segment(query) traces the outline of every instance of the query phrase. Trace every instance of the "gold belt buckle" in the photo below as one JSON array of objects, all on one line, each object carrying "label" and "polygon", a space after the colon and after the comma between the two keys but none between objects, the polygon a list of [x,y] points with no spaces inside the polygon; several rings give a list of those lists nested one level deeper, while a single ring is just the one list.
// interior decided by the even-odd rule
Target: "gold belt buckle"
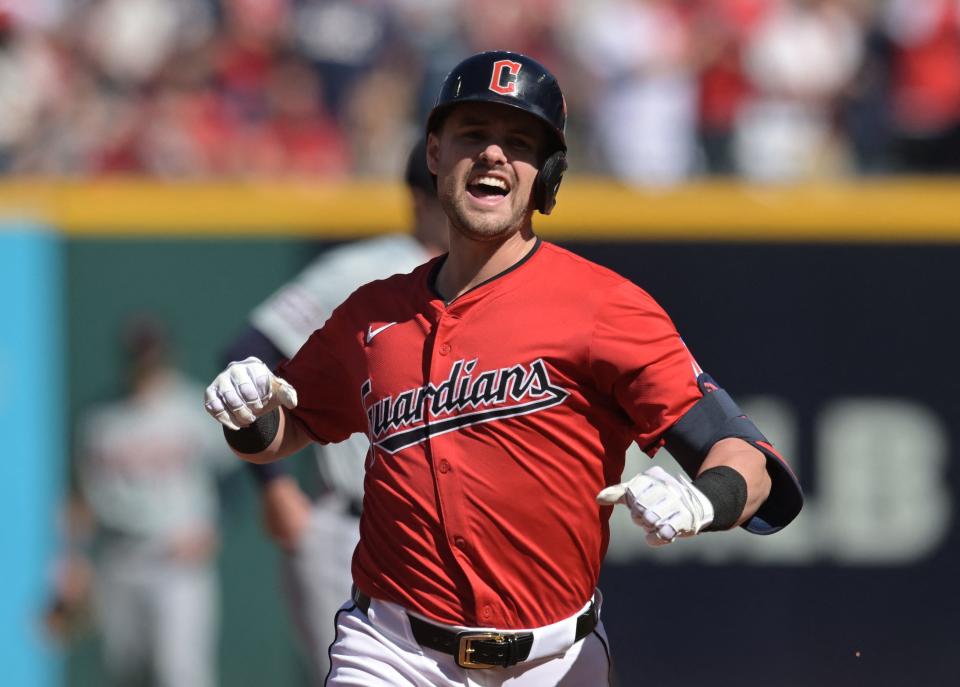
[{"label": "gold belt buckle", "polygon": [[503,634],[495,632],[465,632],[458,635],[458,649],[457,662],[460,667],[471,669],[479,669],[495,667],[498,664],[489,664],[472,661],[471,657],[475,650],[471,644],[476,641],[494,641],[504,643],[506,638]]}]

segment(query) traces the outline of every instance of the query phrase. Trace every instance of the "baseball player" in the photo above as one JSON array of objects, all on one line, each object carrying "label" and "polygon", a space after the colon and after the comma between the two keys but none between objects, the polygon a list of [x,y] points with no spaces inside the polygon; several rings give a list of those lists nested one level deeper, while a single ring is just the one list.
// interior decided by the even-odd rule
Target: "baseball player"
[{"label": "baseball player", "polygon": [[[283,551],[283,573],[289,609],[316,682],[321,682],[328,669],[327,651],[334,638],[334,615],[351,592],[350,562],[358,540],[365,458],[370,444],[365,433],[356,433],[342,443],[316,446],[319,494],[309,499],[295,479],[282,469],[283,463],[251,464],[260,486],[261,501],[266,529]],[[426,165],[425,139],[419,140],[409,154],[404,177],[413,207],[413,233],[388,235],[335,248],[320,255],[295,278],[253,311],[250,326],[228,349],[228,360],[239,360],[254,355],[271,367],[294,355],[315,329],[319,329],[337,306],[363,283],[411,270],[447,248],[446,218],[436,198],[436,189]]]},{"label": "baseball player", "polygon": [[[537,238],[532,227],[533,212],[550,213],[566,164],[564,99],[556,80],[545,67],[524,55],[499,51],[472,55],[447,75],[427,122],[427,158],[449,226],[449,251],[408,273],[368,284],[353,293],[275,374],[253,357],[232,364],[206,389],[205,408],[225,426],[226,439],[238,456],[257,463],[274,461],[313,442],[332,443],[361,430],[369,435],[360,541],[353,557],[353,599],[339,611],[327,685],[599,685],[608,681],[609,667],[596,584],[608,540],[608,521],[613,504],[625,504],[652,546],[742,525],[754,533],[771,533],[790,523],[803,505],[799,485],[780,456],[724,390],[697,366],[665,312],[643,290],[612,272]],[[690,477],[654,468],[619,484],[626,449],[634,440],[651,455],[666,445]]]},{"label": "baseball player", "polygon": [[94,530],[91,543],[95,572],[78,576],[87,558],[75,537],[57,591],[56,611],[62,615],[82,601],[89,576],[109,685],[153,684],[162,687],[211,687],[216,684],[216,643],[219,615],[215,555],[218,548],[215,477],[237,465],[220,438],[195,411],[198,387],[172,367],[163,328],[146,318],[130,325],[124,343],[129,357],[131,388],[127,397],[89,409],[78,426],[78,457],[75,465],[76,491],[71,504],[74,516],[87,513]]}]

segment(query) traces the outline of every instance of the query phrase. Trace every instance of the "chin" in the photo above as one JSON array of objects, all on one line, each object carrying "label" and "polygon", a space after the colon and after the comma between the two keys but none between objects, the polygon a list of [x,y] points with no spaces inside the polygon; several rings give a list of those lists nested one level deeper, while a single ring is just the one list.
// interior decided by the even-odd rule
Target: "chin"
[{"label": "chin", "polygon": [[494,241],[515,233],[522,225],[522,221],[514,217],[503,217],[467,212],[457,214],[454,224],[463,235],[475,240],[484,241]]},{"label": "chin", "polygon": [[451,223],[451,227],[461,235],[471,240],[482,242],[494,242],[508,237],[517,232],[530,223],[532,210],[518,208],[509,200],[499,207],[486,207],[477,203],[464,191],[441,190],[439,195],[440,203]]},{"label": "chin", "polygon": [[479,242],[495,242],[503,239],[513,234],[516,230],[511,227],[502,228],[472,227],[462,227],[460,233],[470,239]]}]

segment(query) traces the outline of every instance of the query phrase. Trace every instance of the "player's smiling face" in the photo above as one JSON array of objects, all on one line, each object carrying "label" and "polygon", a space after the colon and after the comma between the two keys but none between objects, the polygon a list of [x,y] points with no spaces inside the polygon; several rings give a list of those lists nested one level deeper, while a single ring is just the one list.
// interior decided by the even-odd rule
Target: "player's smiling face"
[{"label": "player's smiling face", "polygon": [[455,229],[469,238],[476,240],[493,240],[510,234],[528,224],[533,211],[531,192],[545,144],[545,128],[534,116],[513,107],[491,103],[465,103],[454,108],[446,118],[437,135],[431,133],[428,145],[428,165],[438,178],[438,197]]}]

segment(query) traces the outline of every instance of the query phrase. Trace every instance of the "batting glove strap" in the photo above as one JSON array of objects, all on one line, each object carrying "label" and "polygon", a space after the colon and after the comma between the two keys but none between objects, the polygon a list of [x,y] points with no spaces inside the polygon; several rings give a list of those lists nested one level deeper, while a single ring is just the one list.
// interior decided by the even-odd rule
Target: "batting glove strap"
[{"label": "batting glove strap", "polygon": [[695,488],[710,501],[714,513],[712,523],[705,527],[705,531],[716,531],[730,529],[736,524],[743,512],[747,499],[747,484],[742,475],[733,468],[726,466],[719,466],[702,472],[690,485]]},{"label": "batting glove strap", "polygon": [[689,514],[691,523],[688,529],[678,529],[677,536],[692,536],[708,528],[715,518],[713,503],[683,472],[676,475],[675,479],[682,487],[678,490],[679,497]]}]

